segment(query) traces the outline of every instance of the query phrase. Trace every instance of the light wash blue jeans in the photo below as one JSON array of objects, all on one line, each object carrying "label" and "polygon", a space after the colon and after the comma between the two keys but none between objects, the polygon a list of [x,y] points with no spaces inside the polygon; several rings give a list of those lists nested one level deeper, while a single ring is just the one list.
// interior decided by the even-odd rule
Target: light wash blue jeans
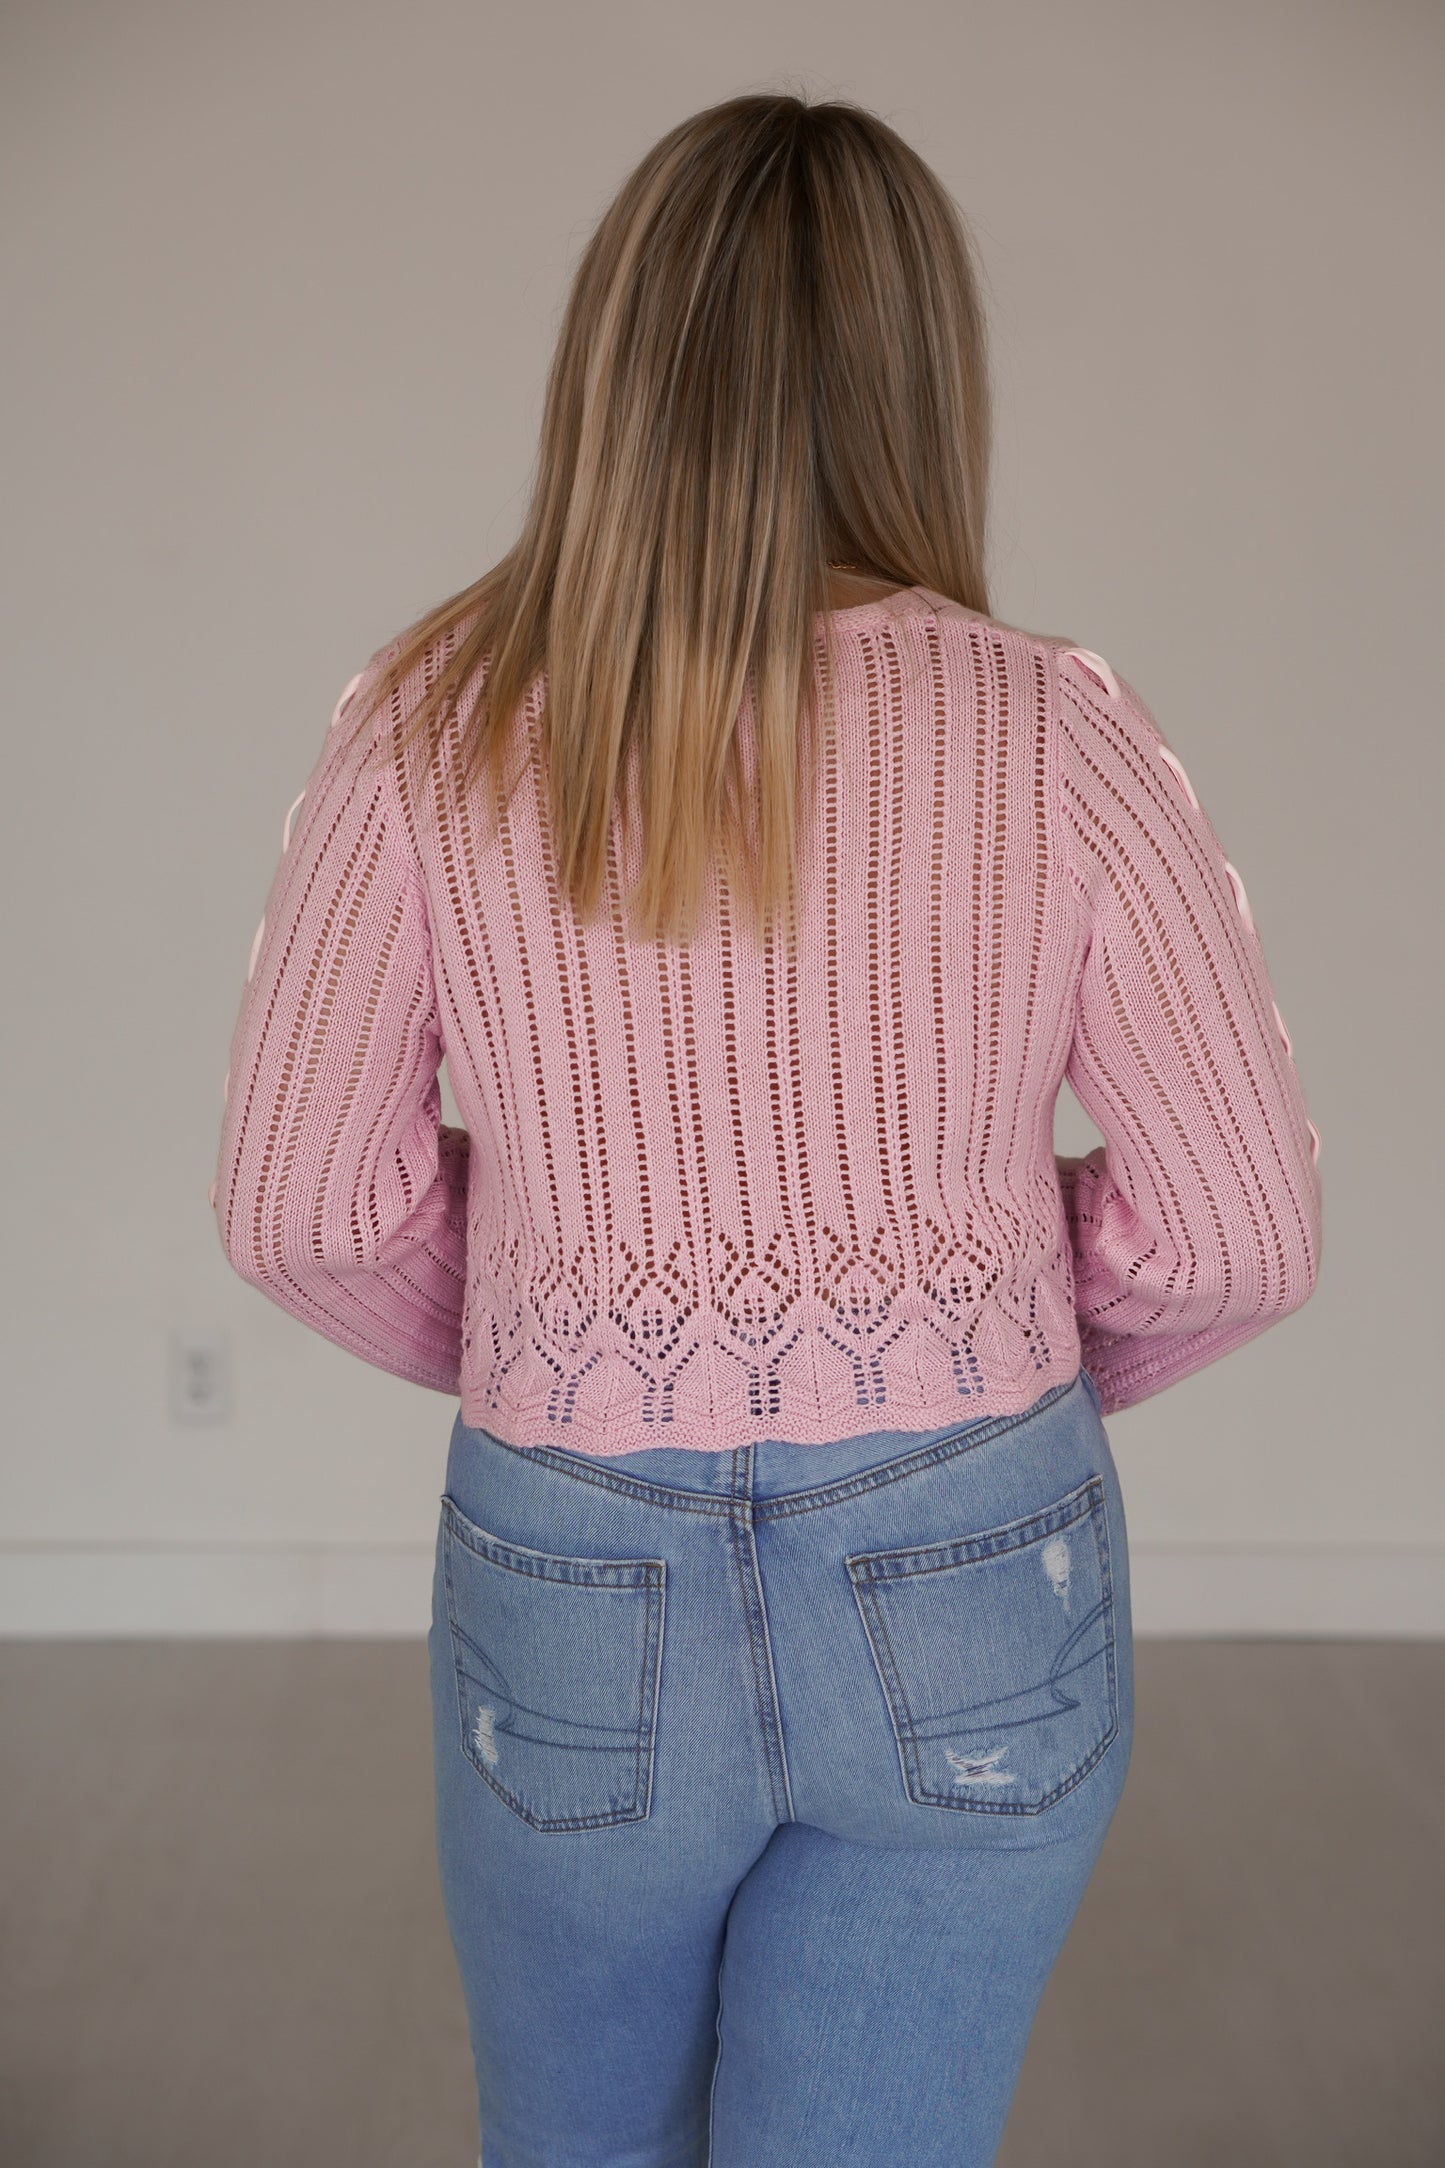
[{"label": "light wash blue jeans", "polygon": [[1075,1915],[1121,1793],[1132,1748],[1134,1670],[1123,1499],[1092,1380],[1083,1371],[1020,1414],[807,1447],[776,1441],[709,1453],[661,1447],[606,1461],[551,1447],[522,1451],[456,1419],[441,1504],[430,1636],[439,1869],[475,2059],[483,2168],[982,2168],[994,2160],[1041,1993]]}]

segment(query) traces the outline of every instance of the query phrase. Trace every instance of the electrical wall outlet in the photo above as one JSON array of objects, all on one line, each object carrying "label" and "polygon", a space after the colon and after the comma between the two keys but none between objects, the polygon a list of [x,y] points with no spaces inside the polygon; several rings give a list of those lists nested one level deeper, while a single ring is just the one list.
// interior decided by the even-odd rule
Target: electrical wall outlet
[{"label": "electrical wall outlet", "polygon": [[224,1423],[230,1419],[232,1411],[232,1369],[229,1333],[223,1328],[211,1329],[185,1327],[173,1329],[169,1336],[169,1396],[171,1420],[184,1424]]}]

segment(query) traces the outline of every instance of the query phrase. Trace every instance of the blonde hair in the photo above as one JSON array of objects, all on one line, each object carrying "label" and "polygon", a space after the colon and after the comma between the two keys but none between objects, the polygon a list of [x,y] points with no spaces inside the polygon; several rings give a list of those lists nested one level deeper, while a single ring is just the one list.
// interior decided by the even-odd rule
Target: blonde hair
[{"label": "blonde hair", "polygon": [[[582,921],[603,902],[614,809],[629,817],[633,775],[640,795],[642,850],[628,920],[634,938],[689,937],[706,877],[719,857],[756,927],[794,904],[796,820],[816,778],[819,666],[826,703],[832,679],[827,566],[849,562],[899,586],[924,586],[986,616],[985,538],[991,422],[984,318],[968,230],[930,167],[881,119],[854,104],[762,92],[733,97],[681,121],[641,159],[602,216],[577,269],[548,378],[533,496],[519,540],[481,579],[431,609],[392,643],[357,717],[374,716],[421,662],[424,690],[399,745],[424,743],[429,764],[468,690],[474,694],[459,743],[463,789],[484,781],[500,812],[507,727],[533,696],[557,880]],[[739,730],[745,709],[755,725],[751,750]]]}]

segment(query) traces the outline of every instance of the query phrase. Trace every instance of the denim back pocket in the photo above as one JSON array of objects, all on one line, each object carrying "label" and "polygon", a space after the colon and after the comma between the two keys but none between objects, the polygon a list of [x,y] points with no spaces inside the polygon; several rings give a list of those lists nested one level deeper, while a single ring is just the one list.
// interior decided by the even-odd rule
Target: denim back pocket
[{"label": "denim back pocket", "polygon": [[1020,1815],[1038,1813],[1078,1784],[1103,1754],[1119,1728],[1114,1606],[1103,1479],[1097,1474],[1034,1515],[964,1538],[913,1548],[853,1554],[845,1560],[893,1726],[907,1791],[916,1804],[973,1812]]},{"label": "denim back pocket", "polygon": [[462,1749],[480,1776],[517,1815],[538,1830],[577,1830],[645,1819],[650,1810],[667,1566],[663,1559],[609,1560],[556,1556],[501,1540],[469,1520],[449,1494],[442,1494],[443,1552],[446,1604],[456,1675]]}]

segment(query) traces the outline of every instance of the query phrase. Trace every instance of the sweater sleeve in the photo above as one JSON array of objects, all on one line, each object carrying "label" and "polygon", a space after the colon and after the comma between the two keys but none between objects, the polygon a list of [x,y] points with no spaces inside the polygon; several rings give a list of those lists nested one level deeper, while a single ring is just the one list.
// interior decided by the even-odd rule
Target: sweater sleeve
[{"label": "sweater sleeve", "polygon": [[386,655],[384,650],[344,689],[308,784],[289,812],[232,1039],[218,1167],[210,1198],[226,1258],[242,1278],[315,1331],[379,1369],[447,1393],[459,1392],[470,1142],[467,1131],[440,1123],[440,1042],[425,885],[403,822],[391,763],[365,765],[378,730],[346,730],[342,711]]},{"label": "sweater sleeve", "polygon": [[1065,1076],[1106,1141],[1082,1158],[1057,1160],[1072,1257],[1081,1354],[1106,1414],[1132,1406],[1233,1350],[1305,1303],[1316,1283],[1321,1247],[1319,1151],[1245,891],[1175,755],[1133,687],[1090,650],[1059,653],[1062,834],[1087,933]]}]

